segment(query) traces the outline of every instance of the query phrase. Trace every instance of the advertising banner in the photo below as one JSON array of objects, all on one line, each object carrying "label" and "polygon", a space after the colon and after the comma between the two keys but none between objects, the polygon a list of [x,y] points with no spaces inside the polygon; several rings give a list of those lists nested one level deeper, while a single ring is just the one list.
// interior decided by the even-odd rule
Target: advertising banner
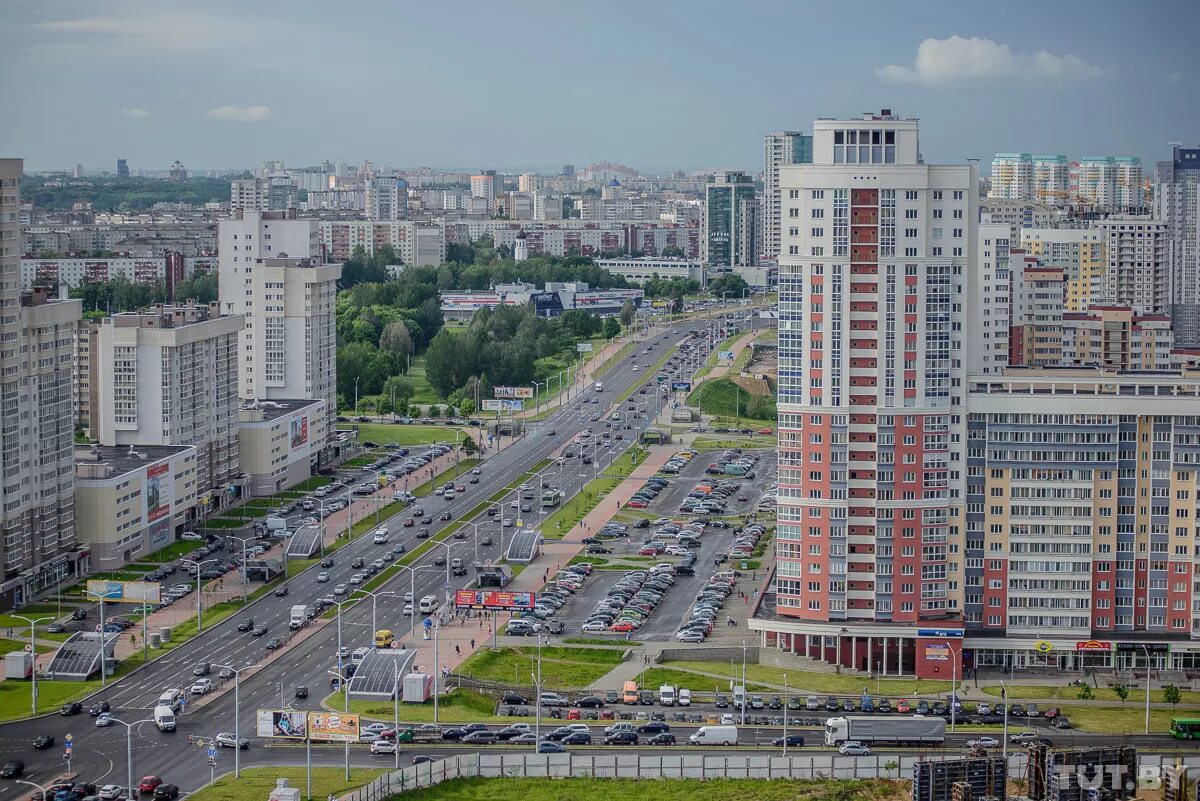
[{"label": "advertising banner", "polygon": [[482,399],[482,411],[500,411],[503,407],[503,402],[498,399]]},{"label": "advertising banner", "polygon": [[106,601],[113,603],[160,603],[160,584],[148,582],[124,581],[113,581],[92,579],[87,581],[87,589],[93,598],[102,596]]},{"label": "advertising banner", "polygon": [[691,382],[681,381],[679,382],[672,382],[672,390],[678,392],[686,392],[691,390]]},{"label": "advertising banner", "polygon": [[594,348],[592,343],[586,342],[577,343],[577,352],[583,353],[584,352],[592,352]]},{"label": "advertising banner", "polygon": [[725,361],[732,361],[734,358],[734,352],[726,350],[727,351],[718,351],[718,359]]},{"label": "advertising banner", "polygon": [[146,503],[146,520],[151,523],[169,515],[173,495],[172,488],[172,479],[169,462],[165,462],[147,468],[145,493]]},{"label": "advertising banner", "polygon": [[489,399],[482,399],[482,411],[522,411],[524,407],[523,401],[519,400]]},{"label": "advertising banner", "polygon": [[1112,643],[1108,641],[1088,640],[1090,641],[1077,641],[1076,646],[1076,651],[1097,651],[1106,652],[1111,651]]},{"label": "advertising banner", "polygon": [[256,735],[260,737],[299,740],[305,739],[307,731],[306,713],[302,711],[260,709],[256,711]]},{"label": "advertising banner", "polygon": [[308,731],[311,740],[316,741],[347,742],[358,742],[360,738],[360,719],[358,714],[320,711],[308,713]]},{"label": "advertising banner", "polygon": [[925,647],[925,660],[947,661],[950,657],[950,650],[948,646],[944,644],[927,644]]},{"label": "advertising banner", "polygon": [[289,427],[289,438],[291,450],[295,450],[302,447],[308,443],[308,418],[306,414],[300,417],[292,420]]},{"label": "advertising banner", "polygon": [[495,386],[493,392],[494,397],[502,399],[511,399],[515,398],[524,399],[530,399],[534,397],[533,387],[513,387]]},{"label": "advertising banner", "polygon": [[455,602],[457,607],[466,607],[478,609],[513,610],[525,610],[530,609],[534,606],[535,594],[530,592],[489,591],[485,590],[468,590],[456,591]]}]

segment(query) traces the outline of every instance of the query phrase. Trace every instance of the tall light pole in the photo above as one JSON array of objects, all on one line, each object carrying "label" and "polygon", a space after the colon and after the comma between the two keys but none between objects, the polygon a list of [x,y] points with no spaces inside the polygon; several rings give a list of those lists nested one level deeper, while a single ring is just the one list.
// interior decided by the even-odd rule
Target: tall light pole
[{"label": "tall light pole", "polygon": [[355,395],[355,414],[357,418],[359,411],[359,404],[358,387],[360,376],[356,376],[354,385]]},{"label": "tall light pole", "polygon": [[347,604],[354,603],[358,600],[348,598],[344,600],[334,602],[337,607],[336,623],[337,643],[337,666],[339,671],[342,667],[343,661],[342,651],[343,647],[342,634],[342,625],[341,621],[342,613],[342,607]]},{"label": "tall light pole", "polygon": [[[31,673],[32,679],[31,691],[32,705],[32,715],[37,716],[37,657],[35,632],[37,623],[54,620],[53,616],[47,616],[36,618],[30,618],[14,614],[10,617],[22,620],[28,623],[30,628],[30,653],[32,661],[32,669]],[[103,661],[103,630],[101,636],[102,642],[101,657]]]},{"label": "tall light pole", "polygon": [[[253,537],[241,537],[234,535],[226,535],[226,539],[231,540],[238,540],[241,544],[241,556],[242,562],[240,571],[243,581],[243,604],[247,603],[248,597],[247,557],[246,554],[248,547],[246,543],[254,539]],[[288,542],[284,541],[283,546],[286,552]]]},{"label": "tall light pole", "polygon": [[379,516],[379,502],[378,492],[381,487],[380,483],[382,480],[382,471],[367,467],[361,468],[366,472],[372,473],[375,477],[376,491],[371,497],[374,502],[375,510],[375,525],[378,527],[380,523]]},{"label": "tall light pole", "polygon": [[742,644],[743,655],[741,681],[742,698],[741,709],[741,725],[746,725],[746,707],[747,697],[746,676],[747,654],[747,643],[743,639]]},{"label": "tall light pole", "polygon": [[1145,712],[1145,734],[1150,735],[1150,719],[1151,713],[1150,704],[1151,682],[1151,659],[1150,654],[1146,645],[1142,643],[1141,648],[1145,654],[1147,663],[1146,668]]},{"label": "tall light pole", "polygon": [[143,723],[154,722],[151,718],[139,720],[129,723],[112,716],[111,721],[122,725],[126,727],[127,773],[127,794],[126,798],[133,799],[136,795],[136,788],[133,782],[134,773],[133,768],[132,728]]},{"label": "tall light pole", "polygon": [[[197,634],[202,633],[202,593],[201,574],[203,565],[219,561],[215,558],[202,560],[199,561],[182,557],[179,562],[190,564],[194,566],[196,573],[196,585],[197,597],[196,601],[197,623]],[[286,547],[285,549],[285,566],[286,564]]]},{"label": "tall light pole", "polygon": [[1002,759],[1006,772],[1008,767],[1008,728],[1009,706],[1007,699],[1007,692],[1005,683],[1002,679],[1000,682],[1001,690],[1001,697],[1003,705],[1002,749]]},{"label": "tall light pole", "polygon": [[99,599],[100,622],[99,627],[101,649],[100,656],[100,663],[101,685],[103,689],[106,685],[106,647],[107,633],[105,630],[105,612],[104,605],[106,598],[105,594],[83,589],[84,594],[94,597]]},{"label": "tall light pole", "polygon": [[411,620],[410,636],[415,638],[416,624],[417,616],[416,612],[417,606],[417,600],[415,590],[415,574],[419,568],[415,566],[394,564],[394,566],[402,570],[406,570],[410,572],[410,590],[411,604],[413,608],[413,612],[410,616]]},{"label": "tall light pole", "polygon": [[371,629],[373,633],[378,630],[376,623],[376,601],[379,596],[393,596],[396,594],[391,591],[370,591],[362,589],[357,589],[353,592],[371,597],[372,613],[372,625]]},{"label": "tall light pole", "polygon": [[240,672],[258,668],[260,665],[251,665],[235,668],[229,665],[216,664],[217,668],[226,669],[233,672],[235,680],[235,713],[234,734],[235,778],[240,778]]},{"label": "tall light pole", "polygon": [[538,634],[538,643],[537,667],[535,679],[536,698],[535,737],[534,749],[536,754],[540,743],[540,733],[542,678],[542,648],[548,638],[544,635]]},{"label": "tall light pole", "polygon": [[784,693],[783,702],[784,700],[783,733],[783,756],[787,757],[788,737],[787,732],[788,692],[787,674],[783,672]]},{"label": "tall light pole", "polygon": [[[349,690],[350,692],[349,680],[340,670],[340,656],[339,659],[339,670],[330,670],[329,672],[338,677],[340,681],[344,699],[343,710],[344,714],[349,714]],[[344,742],[345,778],[348,782],[350,777],[349,750],[349,741]]]},{"label": "tall light pole", "polygon": [[393,691],[393,701],[394,699],[393,712],[394,716],[393,723],[395,765],[395,769],[399,770],[399,704],[401,692],[399,682],[400,675],[399,670],[399,660],[394,658],[393,663],[394,678]]}]

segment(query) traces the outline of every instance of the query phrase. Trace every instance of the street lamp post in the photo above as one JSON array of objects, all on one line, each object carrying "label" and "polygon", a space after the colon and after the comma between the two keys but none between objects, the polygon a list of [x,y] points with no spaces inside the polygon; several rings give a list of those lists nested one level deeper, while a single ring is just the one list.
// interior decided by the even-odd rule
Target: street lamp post
[{"label": "street lamp post", "polygon": [[372,633],[378,630],[377,626],[376,609],[376,601],[379,596],[393,596],[396,594],[391,591],[370,591],[362,589],[358,589],[353,592],[371,597],[372,609]]},{"label": "street lamp post", "polygon": [[[349,715],[349,680],[340,670],[341,665],[339,656],[339,669],[328,671],[339,678],[344,701],[343,708],[344,714]],[[349,760],[350,756],[349,741],[344,742],[345,778],[349,782],[350,774],[350,767]]]},{"label": "street lamp post", "polygon": [[[15,614],[10,616],[28,623],[30,628],[30,654],[32,661],[32,669],[31,673],[32,679],[31,691],[32,709],[32,715],[37,716],[37,657],[35,632],[37,623],[56,619],[51,616],[47,616],[36,618],[30,618]],[[101,658],[103,663],[103,630],[101,636],[102,643]]]},{"label": "street lamp post", "polygon": [[540,741],[541,698],[542,686],[542,648],[547,640],[547,636],[538,634],[538,645],[537,668],[535,680],[536,694],[535,741],[534,746],[536,754]]},{"label": "street lamp post", "polygon": [[251,665],[235,668],[229,665],[216,664],[218,668],[229,670],[233,672],[235,680],[235,711],[234,734],[235,778],[240,778],[240,672],[258,668],[260,665]]},{"label": "street lamp post", "polygon": [[358,387],[360,376],[356,376],[354,385],[355,395],[355,414],[357,418],[359,411],[359,404]]},{"label": "street lamp post", "polygon": [[1005,682],[1001,679],[1000,683],[1001,689],[1001,698],[1003,705],[1002,747],[1002,760],[1006,770],[1008,765],[1008,729],[1009,707],[1007,700],[1007,691]]},{"label": "street lamp post", "polygon": [[742,644],[743,655],[741,681],[742,700],[741,707],[741,725],[746,725],[746,704],[747,700],[746,677],[747,653],[747,643],[743,639]]},{"label": "street lamp post", "polygon": [[375,477],[376,485],[376,492],[371,495],[375,508],[375,525],[378,527],[380,523],[379,516],[379,501],[378,492],[381,488],[380,483],[382,480],[382,470],[365,467],[361,468],[366,472],[372,473]]},{"label": "street lamp post", "polygon": [[[197,561],[192,559],[183,558],[179,562],[193,565],[196,571],[196,584],[197,598],[196,602],[197,620],[197,634],[202,633],[202,593],[201,574],[203,565],[218,561],[216,558]],[[285,549],[285,566],[286,564],[286,547]]]},{"label": "street lamp post", "polygon": [[[247,542],[256,538],[250,537],[241,537],[234,535],[226,535],[226,539],[239,541],[242,547],[241,552],[242,563],[240,567],[240,571],[243,581],[243,605],[248,601],[248,593],[247,558],[246,553],[248,549]],[[287,544],[285,540],[283,544],[286,552]],[[323,503],[323,501],[318,502]]]},{"label": "street lamp post", "polygon": [[129,723],[112,716],[111,721],[122,725],[126,727],[127,772],[127,798],[133,799],[136,795],[136,790],[133,780],[134,773],[133,768],[132,728],[143,723],[153,722],[153,719],[143,719]]},{"label": "street lamp post", "polygon": [[1145,734],[1150,735],[1150,717],[1151,711],[1150,704],[1151,682],[1151,659],[1150,654],[1146,645],[1142,643],[1141,647],[1146,657],[1146,679],[1145,702]]},{"label": "street lamp post", "polygon": [[394,735],[393,742],[395,746],[394,752],[395,758],[395,769],[399,769],[399,702],[401,692],[399,682],[400,675],[399,670],[399,660],[393,659],[394,680],[393,689],[393,733]]},{"label": "street lamp post", "polygon": [[100,660],[101,685],[103,689],[106,685],[106,645],[107,633],[105,630],[105,610],[104,605],[106,596],[102,593],[98,593],[84,588],[83,593],[99,599],[100,625],[100,641],[101,645]]}]

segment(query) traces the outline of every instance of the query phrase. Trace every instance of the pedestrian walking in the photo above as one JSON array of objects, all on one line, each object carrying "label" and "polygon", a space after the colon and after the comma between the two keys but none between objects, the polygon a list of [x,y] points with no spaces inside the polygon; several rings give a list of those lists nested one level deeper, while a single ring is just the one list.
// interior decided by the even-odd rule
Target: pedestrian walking
[{"label": "pedestrian walking", "polygon": [[475,638],[471,638],[470,642],[470,646],[472,650],[475,648],[476,644]]},{"label": "pedestrian walking", "polygon": [[460,647],[457,643],[455,646],[455,650],[456,656],[461,656],[461,652]]}]

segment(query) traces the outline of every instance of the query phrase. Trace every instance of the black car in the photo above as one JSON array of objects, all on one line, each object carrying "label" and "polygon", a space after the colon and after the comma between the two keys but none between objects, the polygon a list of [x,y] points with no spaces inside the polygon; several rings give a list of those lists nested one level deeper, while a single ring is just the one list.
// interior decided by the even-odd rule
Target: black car
[{"label": "black car", "polygon": [[603,741],[603,745],[637,745],[639,740],[638,734],[630,731],[618,731],[605,737]]},{"label": "black car", "polygon": [[523,696],[514,692],[505,692],[501,699],[504,704],[515,705],[526,705],[530,702]]},{"label": "black car", "polygon": [[638,727],[638,734],[657,734],[670,731],[670,725],[661,721],[652,721]]},{"label": "black car", "polygon": [[43,750],[54,745],[55,741],[55,737],[52,735],[40,735],[35,737],[32,744],[36,750]]},{"label": "black car", "polygon": [[237,630],[240,632],[244,632],[252,630],[254,626],[254,622],[252,618],[245,618],[238,622]]},{"label": "black car", "polygon": [[79,621],[83,620],[87,618],[87,614],[86,610],[77,608],[71,612],[71,619],[75,621]]},{"label": "black car", "polygon": [[562,745],[592,745],[592,736],[586,732],[574,731],[561,740]]},{"label": "black car", "polygon": [[71,716],[82,713],[83,705],[81,702],[71,702],[63,705],[60,709],[60,715],[65,716]]},{"label": "black car", "polygon": [[430,532],[429,528],[422,527],[424,528],[419,529],[416,535],[416,539],[424,539],[430,537]]},{"label": "black car", "polygon": [[179,797],[180,789],[176,784],[164,783],[155,788],[153,795],[153,799],[168,800]]},{"label": "black car", "polygon": [[111,711],[110,703],[106,701],[102,701],[95,704],[90,708],[89,713],[92,717],[98,717],[100,714]]},{"label": "black car", "polygon": [[298,699],[304,699],[308,697],[309,693],[307,686],[299,685],[295,687],[294,693],[294,697]]},{"label": "black car", "polygon": [[359,569],[363,567],[365,563],[364,559],[360,557],[354,559],[351,565],[352,569]]},{"label": "black car", "polygon": [[[792,747],[801,747],[805,745],[804,737],[800,735],[788,735],[786,739],[787,746]],[[784,737],[780,737],[773,739],[772,744],[777,747],[782,747],[784,744]]]},{"label": "black car", "polygon": [[655,735],[648,740],[646,744],[659,746],[670,745],[675,745],[677,742],[676,736],[668,732],[662,732]]},{"label": "black car", "polygon": [[727,708],[729,705],[729,697],[723,694],[719,693],[716,694],[715,705],[718,708]]},{"label": "black car", "polygon": [[583,708],[594,708],[604,706],[605,703],[603,699],[595,696],[586,696],[576,699],[575,706]]},{"label": "black car", "polygon": [[772,710],[777,710],[782,709],[783,705],[781,700],[779,696],[772,696],[768,702],[767,707]]},{"label": "black car", "polygon": [[14,778],[23,774],[25,764],[20,760],[10,760],[0,767],[0,778]]},{"label": "black car", "polygon": [[252,629],[251,634],[256,637],[263,636],[267,633],[268,629],[267,625],[260,625]]},{"label": "black car", "polygon": [[333,567],[335,563],[332,558],[327,558],[322,560],[320,564],[322,568],[329,568]]},{"label": "black car", "polygon": [[277,597],[283,597],[288,595],[289,589],[287,585],[282,585],[275,589],[274,595]]}]

